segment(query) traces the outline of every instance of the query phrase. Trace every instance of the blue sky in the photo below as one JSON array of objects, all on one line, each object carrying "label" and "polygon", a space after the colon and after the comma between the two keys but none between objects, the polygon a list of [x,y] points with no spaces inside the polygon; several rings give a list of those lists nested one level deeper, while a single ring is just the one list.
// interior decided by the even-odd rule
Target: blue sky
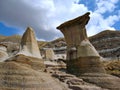
[{"label": "blue sky", "polygon": [[0,35],[9,36],[17,34],[19,34],[20,31],[19,28],[17,28],[10,26],[10,27],[5,25],[4,23],[0,22]]},{"label": "blue sky", "polygon": [[87,26],[86,25],[88,37],[96,34],[104,30],[108,30],[106,29],[113,30],[120,30],[120,0],[0,0],[0,35],[10,36],[16,34],[22,35],[27,27],[29,26],[33,28],[36,34],[37,39],[42,40],[48,40],[46,41],[52,40],[59,37],[63,37],[62,33],[58,30],[56,30],[56,27],[60,25],[62,23],[69,20],[77,17],[89,11],[91,13],[90,16],[91,18]]}]

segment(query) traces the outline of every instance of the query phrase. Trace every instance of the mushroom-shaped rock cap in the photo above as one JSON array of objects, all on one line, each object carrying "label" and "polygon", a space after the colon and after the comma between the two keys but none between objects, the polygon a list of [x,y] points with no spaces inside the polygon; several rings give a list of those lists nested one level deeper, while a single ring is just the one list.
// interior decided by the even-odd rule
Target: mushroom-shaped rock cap
[{"label": "mushroom-shaped rock cap", "polygon": [[88,22],[90,18],[90,16],[89,18],[90,12],[88,12],[83,15],[76,18],[72,20],[70,20],[64,23],[57,27],[57,29],[61,29],[65,27],[68,27],[73,25],[78,24],[86,25]]}]

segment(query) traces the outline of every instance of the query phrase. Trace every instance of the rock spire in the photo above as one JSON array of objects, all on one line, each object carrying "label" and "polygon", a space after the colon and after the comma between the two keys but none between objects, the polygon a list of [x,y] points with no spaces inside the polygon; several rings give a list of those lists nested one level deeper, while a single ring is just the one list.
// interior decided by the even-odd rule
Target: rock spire
[{"label": "rock spire", "polygon": [[30,27],[29,26],[23,35],[21,41],[20,50],[19,54],[24,54],[24,55],[38,58],[41,58],[41,56],[38,45],[37,40],[36,40],[34,32],[32,28]]}]

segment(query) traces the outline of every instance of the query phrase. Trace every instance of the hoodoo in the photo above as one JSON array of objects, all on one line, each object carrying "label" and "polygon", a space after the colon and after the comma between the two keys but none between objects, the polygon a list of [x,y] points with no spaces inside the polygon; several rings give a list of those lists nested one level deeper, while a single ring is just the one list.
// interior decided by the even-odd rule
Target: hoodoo
[{"label": "hoodoo", "polygon": [[24,55],[38,58],[41,58],[41,56],[38,45],[36,38],[35,40],[35,35],[33,29],[30,27],[28,27],[26,31],[23,35],[21,41],[20,50],[19,54],[24,54]]},{"label": "hoodoo", "polygon": [[45,59],[48,60],[54,60],[55,59],[55,55],[53,49],[51,48],[47,49],[45,51]]},{"label": "hoodoo", "polygon": [[97,72],[101,73],[105,73],[105,71],[100,61],[100,56],[94,47],[89,41],[86,33],[86,29],[85,26],[88,22],[90,18],[89,15],[90,13],[89,12],[87,13],[82,16],[76,18],[72,20],[66,22],[57,27],[57,29],[59,29],[64,35],[67,45],[67,68],[68,72],[75,74],[75,75],[79,75],[85,73],[95,73]]}]

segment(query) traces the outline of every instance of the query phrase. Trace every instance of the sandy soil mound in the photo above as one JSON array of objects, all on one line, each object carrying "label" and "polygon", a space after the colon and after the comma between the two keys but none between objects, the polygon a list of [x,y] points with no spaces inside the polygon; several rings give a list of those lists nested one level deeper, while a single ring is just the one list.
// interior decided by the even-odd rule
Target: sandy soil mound
[{"label": "sandy soil mound", "polygon": [[29,67],[35,70],[39,70],[44,71],[45,67],[44,63],[42,59],[32,57],[23,55],[21,54],[22,55],[17,55],[14,57],[10,58],[7,60],[5,61],[8,62],[12,62],[10,61],[16,62],[20,64],[24,64]]},{"label": "sandy soil mound", "polygon": [[43,72],[39,72],[22,65],[14,62],[1,62],[0,65],[0,90],[66,90],[63,85],[51,77],[50,75]]}]

